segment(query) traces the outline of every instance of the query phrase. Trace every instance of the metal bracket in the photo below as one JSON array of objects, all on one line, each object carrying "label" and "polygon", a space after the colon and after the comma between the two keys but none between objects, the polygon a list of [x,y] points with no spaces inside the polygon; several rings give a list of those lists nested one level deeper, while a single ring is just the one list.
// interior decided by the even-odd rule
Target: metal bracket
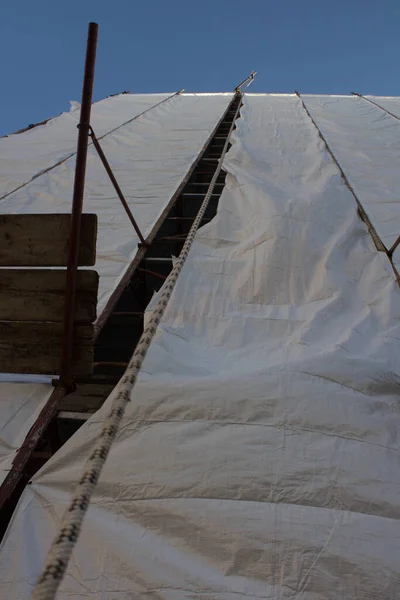
[{"label": "metal bracket", "polygon": [[237,86],[234,90],[235,93],[240,93],[241,91],[241,87],[247,83],[247,87],[253,82],[254,78],[257,73],[257,71],[251,71],[250,75]]}]

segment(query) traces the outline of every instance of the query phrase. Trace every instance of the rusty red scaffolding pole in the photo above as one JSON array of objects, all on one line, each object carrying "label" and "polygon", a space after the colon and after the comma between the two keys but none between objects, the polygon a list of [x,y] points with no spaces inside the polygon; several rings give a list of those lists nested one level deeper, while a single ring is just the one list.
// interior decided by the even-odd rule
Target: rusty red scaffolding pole
[{"label": "rusty red scaffolding pole", "polygon": [[139,238],[142,245],[146,245],[146,242],[129,207],[127,203],[120,187],[109,164],[107,159],[95,134],[91,126],[89,134],[92,139],[93,144],[106,171],[128,216]]},{"label": "rusty red scaffolding pole", "polygon": [[73,385],[72,360],[76,287],[82,208],[83,202],[90,120],[95,63],[98,27],[98,23],[89,23],[88,30],[82,97],[77,148],[77,152],[72,206],[71,225],[68,247],[68,255],[63,326],[63,336],[61,353],[60,376],[60,384],[69,390]]}]

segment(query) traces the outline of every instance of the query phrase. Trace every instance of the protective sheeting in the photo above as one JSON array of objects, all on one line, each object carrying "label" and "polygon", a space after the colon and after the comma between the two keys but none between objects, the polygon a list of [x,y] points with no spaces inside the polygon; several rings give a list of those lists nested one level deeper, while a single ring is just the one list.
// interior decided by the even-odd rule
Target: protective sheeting
[{"label": "protective sheeting", "polygon": [[[21,134],[14,134],[0,139],[0,197],[27,183],[55,165],[60,161],[64,160],[76,152],[77,136],[77,126],[79,122],[80,110],[80,104],[72,101],[70,111],[51,119],[44,125],[38,126]],[[99,137],[106,134],[124,123],[168,98],[172,94],[133,95],[129,94],[111,97],[93,104],[92,109],[91,121],[94,130]]]},{"label": "protective sheeting", "polygon": [[383,243],[389,249],[400,234],[400,206],[399,199],[400,177],[399,163],[400,155],[400,122],[364,99],[354,96],[316,96],[302,95],[304,102],[342,168]]},{"label": "protective sheeting", "polygon": [[[109,98],[94,105],[92,124],[98,136],[115,129],[101,140],[101,145],[144,237],[149,233],[226,109],[233,95],[228,94],[194,94],[176,95],[159,104],[167,95],[136,96],[126,95]],[[17,184],[28,183],[0,201],[0,213],[35,213],[70,212],[71,208],[75,161],[75,154],[49,171],[45,171],[75,148],[79,110],[75,110],[28,132],[0,140],[0,152],[8,157],[4,164],[1,179],[8,179],[13,172],[12,184],[5,183],[2,187],[4,193]],[[102,311],[109,297],[119,282],[136,253],[139,240],[93,146],[88,151],[84,211],[98,214],[97,262],[95,267],[100,274],[98,313]],[[152,106],[151,110],[126,124],[117,127]]]},{"label": "protective sheeting", "polygon": [[0,484],[3,482],[9,471],[17,450],[19,449],[24,441],[26,436],[49,397],[54,388],[50,383],[18,382],[10,382],[0,381]]},{"label": "protective sheeting", "polygon": [[[377,252],[351,196],[299,100],[293,96],[246,95],[232,146],[223,166],[229,173],[216,218],[200,230],[155,338],[94,497],[58,597],[62,599],[83,598],[223,599],[380,600],[398,597],[400,536],[399,475],[399,327],[400,294],[386,256]],[[110,407],[112,397],[47,464],[22,496],[2,547],[0,579],[4,596],[11,600],[28,598],[73,487]]]}]

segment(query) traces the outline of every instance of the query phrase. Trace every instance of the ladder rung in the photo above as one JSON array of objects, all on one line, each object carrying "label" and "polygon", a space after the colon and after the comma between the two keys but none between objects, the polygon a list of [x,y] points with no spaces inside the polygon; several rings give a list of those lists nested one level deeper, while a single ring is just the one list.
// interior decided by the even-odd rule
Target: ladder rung
[{"label": "ladder rung", "polygon": [[164,263],[168,262],[168,263],[172,262],[172,257],[167,258],[159,257],[145,257],[143,260],[147,262],[164,262]]},{"label": "ladder rung", "polygon": [[[180,195],[183,196],[193,196],[198,197],[200,196],[205,197],[205,195],[203,194],[192,192],[184,192]],[[220,194],[216,194],[214,193],[210,195],[212,196],[210,197],[216,196],[220,197]]]},{"label": "ladder rung", "polygon": [[[201,186],[209,186],[210,184],[211,183],[203,182],[190,182],[186,185]],[[224,186],[225,184],[225,182],[218,182],[218,180],[215,184],[215,186]],[[208,172],[207,174],[209,174]]]},{"label": "ladder rung", "polygon": [[[167,217],[168,221],[194,221],[196,217]],[[203,221],[210,221],[212,220],[207,217],[203,217],[202,220]]]},{"label": "ladder rung", "polygon": [[[193,176],[198,175],[214,175],[215,171],[215,170],[213,171],[195,171],[193,174]],[[219,176],[227,174],[224,172],[226,171],[221,171],[219,175]],[[188,182],[191,183],[193,182]],[[193,183],[195,183],[194,181]]]},{"label": "ladder rung", "polygon": [[60,411],[57,416],[57,419],[64,420],[69,420],[80,421],[84,422],[88,420],[94,413],[95,412],[90,412],[68,411]]}]

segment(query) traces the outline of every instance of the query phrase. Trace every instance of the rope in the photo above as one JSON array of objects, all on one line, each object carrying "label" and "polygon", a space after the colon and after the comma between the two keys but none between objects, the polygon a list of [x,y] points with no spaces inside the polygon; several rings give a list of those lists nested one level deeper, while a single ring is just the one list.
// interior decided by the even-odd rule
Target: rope
[{"label": "rope", "polygon": [[[366,101],[382,110],[384,112],[397,120],[400,120],[400,117],[396,115],[376,102],[369,99],[362,95],[355,92],[350,92],[355,96],[360,98]],[[387,250],[388,258],[392,261],[393,254],[396,249],[400,243],[400,235],[398,237],[391,247]],[[394,271],[397,273],[397,270]]]},{"label": "rope", "polygon": [[400,117],[396,115],[376,102],[367,98],[361,94],[359,94],[355,92],[351,92],[351,94],[364,100],[377,107],[388,114],[389,115],[398,120],[400,120]]},{"label": "rope", "polygon": [[166,280],[154,310],[140,339],[123,377],[117,387],[118,392],[113,400],[110,412],[106,419],[100,436],[84,467],[83,473],[73,495],[69,505],[64,514],[59,531],[52,544],[44,567],[32,594],[32,600],[53,600],[67,568],[74,547],[78,539],[84,517],[88,509],[91,499],[112,444],[115,438],[143,362],[179,276],[207,207],[217,179],[220,173],[224,157],[226,153],[230,138],[240,107],[240,101],[222,151],[221,157],[204,199],[179,256],[172,270]]},{"label": "rope", "polygon": [[400,276],[394,263],[392,257],[394,250],[400,242],[400,235],[391,249],[387,249],[381,240],[369,217],[364,209],[360,200],[354,190],[342,168],[313,117],[306,106],[304,101],[299,92],[293,90],[299,99],[306,113],[315,127],[321,139],[324,143],[327,151],[340,172],[343,181],[346,186],[353,196],[357,204],[358,210],[358,214],[367,227],[369,233],[376,247],[377,251],[385,253],[388,258],[398,284],[400,285]]},{"label": "rope", "polygon": [[299,92],[294,90],[295,95],[299,98],[303,108],[316,129],[321,139],[324,143],[327,151],[340,172],[343,181],[348,190],[351,192],[357,204],[359,215],[366,225],[377,250],[387,253],[387,250],[377,233],[362,205],[361,201],[356,194],[346,175],[330,147],[325,137],[322,133],[314,118],[312,116]]}]

